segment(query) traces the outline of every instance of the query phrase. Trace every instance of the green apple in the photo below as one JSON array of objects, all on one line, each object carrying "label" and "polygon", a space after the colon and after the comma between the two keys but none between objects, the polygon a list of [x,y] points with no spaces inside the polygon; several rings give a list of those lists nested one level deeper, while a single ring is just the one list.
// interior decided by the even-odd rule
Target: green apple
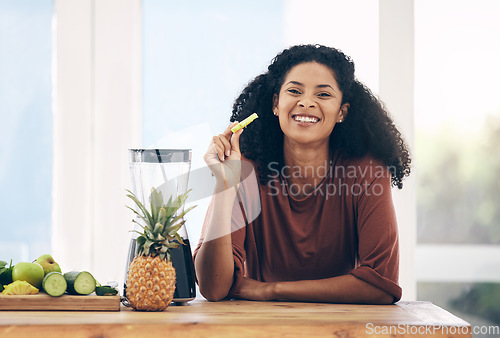
[{"label": "green apple", "polygon": [[44,276],[44,272],[42,267],[40,264],[36,263],[22,262],[18,262],[14,267],[12,271],[12,277],[13,281],[25,281],[37,288],[40,289]]},{"label": "green apple", "polygon": [[51,272],[55,271],[58,272],[62,272],[60,266],[58,265],[50,254],[46,254],[39,257],[35,260],[35,263],[37,263],[41,265],[43,269],[44,273],[44,275],[46,275]]}]

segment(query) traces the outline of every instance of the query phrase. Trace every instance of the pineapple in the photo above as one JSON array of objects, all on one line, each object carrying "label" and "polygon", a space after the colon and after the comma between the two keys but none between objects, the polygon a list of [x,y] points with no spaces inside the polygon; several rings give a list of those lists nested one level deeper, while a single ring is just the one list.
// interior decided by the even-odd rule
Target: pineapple
[{"label": "pineapple", "polygon": [[26,281],[17,280],[5,286],[5,288],[2,292],[2,294],[7,295],[29,295],[38,294],[39,290]]},{"label": "pineapple", "polygon": [[15,282],[9,283],[11,284],[5,286],[5,288],[2,292],[2,294],[7,295],[34,295],[38,294],[38,289],[34,287],[34,286],[27,282],[22,280],[16,280]]},{"label": "pineapple", "polygon": [[172,196],[164,205],[162,194],[153,187],[150,198],[151,209],[149,212],[131,191],[127,196],[133,200],[139,209],[140,213],[132,208],[128,207],[144,221],[145,225],[140,224],[134,220],[133,221],[141,226],[143,232],[132,230],[138,233],[137,244],[138,250],[137,255],[130,264],[127,276],[127,298],[132,308],[142,311],[164,311],[172,301],[175,289],[176,277],[175,270],[171,262],[170,249],[175,248],[184,243],[178,231],[185,222],[183,218],[194,206],[176,214],[185,202],[189,191],[172,200]]}]

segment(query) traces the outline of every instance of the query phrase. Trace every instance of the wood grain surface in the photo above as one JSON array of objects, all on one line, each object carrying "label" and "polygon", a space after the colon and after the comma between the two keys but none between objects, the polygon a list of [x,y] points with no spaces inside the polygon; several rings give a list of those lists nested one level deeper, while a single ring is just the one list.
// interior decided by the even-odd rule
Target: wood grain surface
[{"label": "wood grain surface", "polygon": [[185,306],[171,306],[162,312],[138,312],[122,306],[120,312],[38,311],[4,311],[0,313],[0,337],[167,337],[350,337],[471,337],[471,328],[468,323],[446,311],[428,302],[400,302],[395,305],[364,305],[276,302],[224,301],[214,303],[203,300],[196,300]]},{"label": "wood grain surface", "polygon": [[27,310],[31,311],[35,310],[50,311],[120,311],[120,296],[74,295],[63,295],[59,297],[53,297],[46,294],[28,295],[0,295],[0,310]]}]

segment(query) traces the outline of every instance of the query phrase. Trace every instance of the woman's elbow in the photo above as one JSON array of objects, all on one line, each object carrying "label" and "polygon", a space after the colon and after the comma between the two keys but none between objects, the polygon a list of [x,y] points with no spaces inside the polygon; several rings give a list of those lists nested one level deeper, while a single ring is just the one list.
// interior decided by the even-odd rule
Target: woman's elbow
[{"label": "woman's elbow", "polygon": [[199,290],[202,296],[209,301],[215,302],[223,300],[227,295],[229,291],[230,290],[226,290],[210,288],[202,287],[200,284],[199,289]]},{"label": "woman's elbow", "polygon": [[227,297],[232,286],[232,278],[217,278],[217,276],[204,276],[200,274],[197,274],[197,278],[199,287],[200,294],[206,299],[210,301],[218,301],[222,300]]},{"label": "woman's elbow", "polygon": [[394,297],[388,293],[383,291],[372,300],[373,305],[374,304],[379,305],[390,305],[394,303]]}]

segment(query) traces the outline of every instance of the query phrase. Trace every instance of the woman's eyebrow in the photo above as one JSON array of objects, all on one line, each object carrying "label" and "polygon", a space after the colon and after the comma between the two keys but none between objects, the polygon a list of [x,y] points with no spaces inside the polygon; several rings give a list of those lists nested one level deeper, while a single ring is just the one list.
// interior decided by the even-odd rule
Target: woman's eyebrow
[{"label": "woman's eyebrow", "polygon": [[327,84],[323,84],[315,86],[318,88],[326,88],[328,87],[335,91],[335,90],[331,85]]},{"label": "woman's eyebrow", "polygon": [[[285,85],[294,84],[292,85],[304,86],[304,84],[300,82],[292,80],[285,84]],[[331,85],[327,84],[319,84],[321,85],[317,85],[316,88],[330,88],[335,91],[335,90]]]},{"label": "woman's eyebrow", "polygon": [[294,80],[290,81],[284,85],[294,84],[292,85],[304,86],[303,84],[297,81],[292,81]]}]

